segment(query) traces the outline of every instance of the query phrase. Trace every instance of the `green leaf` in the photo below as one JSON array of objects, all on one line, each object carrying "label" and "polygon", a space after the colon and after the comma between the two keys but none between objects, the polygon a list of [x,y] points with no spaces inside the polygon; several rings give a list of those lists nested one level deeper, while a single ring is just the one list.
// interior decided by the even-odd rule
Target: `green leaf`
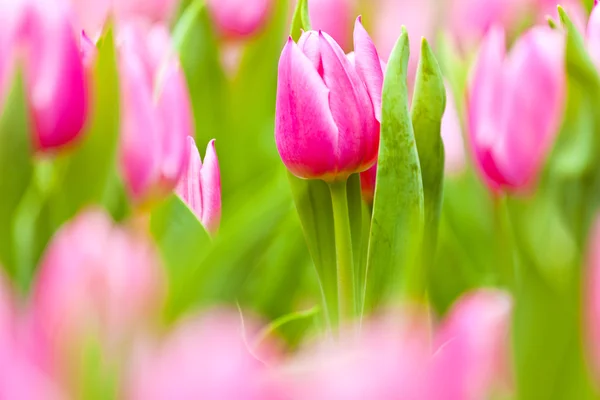
[{"label": "green leaf", "polygon": [[363,218],[363,213],[367,212],[364,206],[361,194],[360,178],[359,174],[352,174],[347,181],[347,189],[348,207],[352,242],[354,274],[354,282],[357,316],[362,308],[362,297],[364,289],[364,279],[366,267],[366,256],[368,241],[364,241],[364,237],[363,230],[369,231],[369,221]]},{"label": "green leaf", "polygon": [[298,0],[293,17],[292,22],[292,26],[290,34],[295,41],[297,41],[301,35],[302,31],[307,31],[311,30],[311,25],[308,6],[308,0]]},{"label": "green leaf", "polygon": [[422,240],[424,209],[423,186],[417,149],[408,107],[407,76],[407,68],[409,56],[409,43],[407,31],[404,29],[391,54],[388,64],[383,87],[381,133],[376,186],[374,201],[367,265],[367,278],[365,304],[368,311],[389,298],[392,293],[394,297],[403,296],[422,298],[424,292],[422,270],[417,260]]},{"label": "green leaf", "polygon": [[325,305],[326,317],[335,327],[338,321],[337,286],[335,242],[333,212],[330,191],[328,185],[322,180],[302,180],[288,173],[291,189],[306,241],[317,272]]},{"label": "green leaf", "polygon": [[[320,312],[320,308],[317,305],[307,310],[289,313],[282,316],[273,321],[261,330],[256,336],[253,347],[256,348],[260,347],[260,344],[272,335],[283,328],[291,324],[293,325],[298,322],[307,322],[311,325],[314,324],[314,317]],[[305,325],[303,330],[307,330]]]},{"label": "green leaf", "polygon": [[198,219],[190,209],[177,195],[173,194],[161,204],[153,209],[150,219],[150,230],[157,244],[167,271],[170,283],[170,290],[166,314],[167,319],[171,319],[175,314],[173,310],[178,305],[180,288],[187,283],[201,262],[211,244],[210,237]]},{"label": "green leaf", "polygon": [[4,108],[0,117],[0,191],[1,195],[0,206],[0,264],[13,276],[16,272],[16,266],[14,262],[14,250],[13,225],[17,208],[28,187],[32,174],[32,162],[31,135],[28,110],[22,73],[18,73],[13,79],[10,90],[4,101]]},{"label": "green leaf", "polygon": [[100,204],[109,210],[114,217],[121,217],[126,198],[122,181],[119,174],[117,160],[119,144],[120,120],[120,96],[114,35],[113,29],[110,25],[98,45],[98,51],[94,73],[93,98],[88,119],[88,127],[84,133],[81,141],[73,153],[68,154],[65,160],[57,160],[65,163],[64,172],[54,188],[55,202],[57,214],[56,227],[73,216],[82,208],[90,204]]},{"label": "green leaf", "polygon": [[223,128],[223,121],[227,121],[224,110],[227,91],[227,86],[224,73],[221,66],[218,44],[207,8],[202,0],[194,0],[187,8],[173,31],[173,44],[180,57],[181,63],[188,85],[194,115],[196,138],[197,143],[206,143],[213,138],[220,139],[219,133]]},{"label": "green leaf", "polygon": [[438,64],[425,38],[423,38],[421,45],[421,58],[418,67],[411,112],[421,171],[423,185],[425,226],[423,251],[425,267],[428,268],[434,258],[443,192],[444,168],[444,148],[441,136],[441,123],[446,104],[446,95],[443,77]]}]

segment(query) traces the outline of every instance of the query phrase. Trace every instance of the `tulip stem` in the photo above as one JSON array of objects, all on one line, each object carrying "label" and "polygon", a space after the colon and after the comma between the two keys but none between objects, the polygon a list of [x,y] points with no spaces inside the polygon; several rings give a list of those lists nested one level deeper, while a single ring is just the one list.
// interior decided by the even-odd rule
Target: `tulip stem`
[{"label": "tulip stem", "polygon": [[347,180],[329,183],[332,200],[336,249],[338,293],[339,314],[341,320],[348,320],[354,317],[355,311],[355,290],[352,243],[347,194]]}]

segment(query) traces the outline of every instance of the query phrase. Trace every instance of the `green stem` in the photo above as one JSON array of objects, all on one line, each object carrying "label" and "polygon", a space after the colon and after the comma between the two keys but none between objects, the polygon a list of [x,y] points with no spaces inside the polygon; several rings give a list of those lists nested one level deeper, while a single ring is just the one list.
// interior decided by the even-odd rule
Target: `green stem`
[{"label": "green stem", "polygon": [[497,272],[500,279],[500,283],[510,289],[514,289],[515,279],[514,263],[511,242],[510,228],[508,218],[506,206],[506,198],[502,197],[494,197],[494,218],[496,242],[496,252]]},{"label": "green stem", "polygon": [[353,258],[352,245],[347,196],[346,181],[334,182],[329,184],[331,193],[334,218],[334,225],[336,249],[337,267],[338,295],[339,313],[341,321],[351,319],[355,313],[355,300],[354,277]]}]

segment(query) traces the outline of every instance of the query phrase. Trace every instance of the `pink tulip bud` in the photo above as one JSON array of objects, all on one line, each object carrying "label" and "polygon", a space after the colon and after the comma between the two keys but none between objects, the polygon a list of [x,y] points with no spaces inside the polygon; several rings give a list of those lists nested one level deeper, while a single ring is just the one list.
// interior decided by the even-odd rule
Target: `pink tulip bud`
[{"label": "pink tulip bud", "polygon": [[70,11],[59,1],[50,3],[45,0],[16,0],[0,2],[0,106],[10,86],[16,66],[23,68],[27,95],[32,117],[33,144],[36,149],[44,151],[61,147],[75,140],[82,130],[85,122],[87,109],[87,93],[84,69],[80,55],[76,36],[73,29]]},{"label": "pink tulip bud", "polygon": [[138,202],[145,202],[168,193],[175,187],[183,170],[185,159],[186,138],[193,134],[193,120],[189,96],[184,75],[175,56],[171,52],[168,33],[165,26],[155,26],[145,33],[139,26],[127,25],[121,32],[122,43],[119,50],[120,60],[122,102],[121,143],[121,165],[125,179],[132,197]]},{"label": "pink tulip bud", "polygon": [[238,39],[252,36],[262,29],[268,18],[274,3],[273,0],[207,0],[207,6],[212,16],[216,28],[223,37],[234,39]]},{"label": "pink tulip bud", "polygon": [[61,229],[52,240],[40,265],[39,274],[34,286],[32,304],[33,324],[40,349],[41,362],[50,369],[61,368],[70,363],[63,358],[69,354],[78,354],[90,338],[99,341],[107,351],[119,352],[125,341],[137,330],[148,324],[160,308],[164,292],[162,270],[157,263],[158,258],[148,239],[132,231],[116,226],[104,212],[91,210],[80,215]]},{"label": "pink tulip bud", "polygon": [[489,398],[496,391],[504,388],[509,375],[507,358],[510,340],[510,326],[512,301],[509,295],[501,291],[488,289],[469,293],[458,300],[436,336],[431,368],[429,378],[429,398],[435,399],[462,400]]},{"label": "pink tulip bud", "polygon": [[253,354],[247,330],[248,326],[236,314],[225,312],[214,312],[202,317],[183,321],[162,343],[139,352],[134,360],[127,388],[127,398],[132,400],[175,399],[230,399],[271,400],[275,399],[272,389],[266,385],[267,366]]},{"label": "pink tulip bud", "polygon": [[499,28],[491,30],[482,44],[469,87],[468,112],[470,141],[478,167],[491,189],[525,190],[534,184],[560,127],[565,100],[564,39],[561,33],[545,27],[536,27],[525,33],[515,44],[510,54],[506,57],[504,34]]},{"label": "pink tulip bud", "polygon": [[355,14],[356,0],[308,0],[308,7],[311,21],[312,29],[317,30],[321,30],[328,33],[343,49],[348,49],[351,44],[351,24]]},{"label": "pink tulip bud", "polygon": [[217,157],[215,149],[215,141],[211,140],[208,144],[203,165],[197,148],[195,142],[192,137],[188,137],[187,146],[188,162],[180,179],[176,188],[176,192],[190,207],[206,229],[211,235],[215,235],[219,227],[221,215],[221,194],[220,171]]},{"label": "pink tulip bud", "polygon": [[596,65],[600,68],[600,8],[597,4],[592,11],[588,21],[587,28],[587,47],[590,54]]},{"label": "pink tulip bud", "polygon": [[365,76],[380,67],[376,52],[364,52],[365,60],[359,53],[362,43],[355,38],[356,56],[356,68],[352,65],[336,42],[324,32],[311,31],[302,34],[298,44],[289,39],[282,52],[279,64],[275,130],[275,137],[279,153],[286,167],[296,176],[307,179],[322,179],[326,181],[343,180],[353,173],[364,171],[373,165],[376,159],[379,143],[379,125],[375,117],[376,109],[360,76]]}]

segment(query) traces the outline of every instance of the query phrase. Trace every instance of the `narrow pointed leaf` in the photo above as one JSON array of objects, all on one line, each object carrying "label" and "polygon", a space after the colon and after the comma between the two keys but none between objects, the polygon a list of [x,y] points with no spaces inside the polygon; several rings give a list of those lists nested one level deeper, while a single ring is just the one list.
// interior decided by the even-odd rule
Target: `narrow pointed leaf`
[{"label": "narrow pointed leaf", "polygon": [[417,149],[408,106],[408,96],[406,79],[409,54],[408,32],[404,29],[392,52],[388,64],[383,89],[381,134],[376,185],[367,263],[365,309],[369,311],[378,304],[392,296],[422,297],[423,286],[420,267],[417,260],[422,238],[424,210],[423,187]]},{"label": "narrow pointed leaf", "polygon": [[290,34],[296,42],[299,38],[302,31],[306,31],[311,30],[311,26],[309,14],[308,4],[308,0],[298,0],[293,17],[292,22],[292,26]]}]

